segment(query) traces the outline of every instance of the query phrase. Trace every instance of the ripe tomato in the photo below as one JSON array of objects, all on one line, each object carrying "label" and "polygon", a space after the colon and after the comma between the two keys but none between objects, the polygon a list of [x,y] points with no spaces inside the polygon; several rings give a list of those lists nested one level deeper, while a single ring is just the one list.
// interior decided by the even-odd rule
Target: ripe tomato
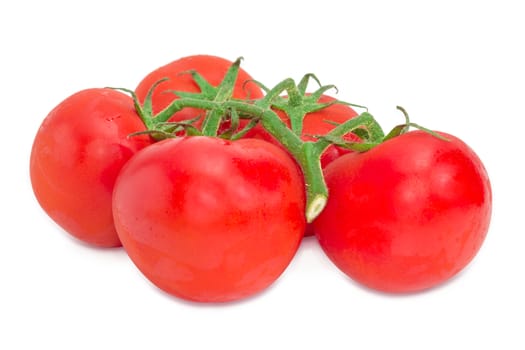
[{"label": "ripe tomato", "polygon": [[[169,78],[157,86],[152,95],[152,103],[154,115],[169,105],[177,96],[168,90],[173,90],[196,93],[200,92],[200,88],[188,72],[194,70],[204,77],[208,83],[215,87],[221,83],[228,69],[232,64],[232,62],[220,57],[208,55],[195,55],[181,58],[156,69],[148,74],[136,87],[135,92],[140,102],[143,103],[148,92],[154,83],[164,78]],[[252,81],[252,77],[240,67],[232,97],[239,98],[248,98],[252,99],[261,98],[263,95],[262,91],[258,85]],[[171,120],[174,121],[189,120],[201,115],[205,116],[205,111],[192,108],[184,108],[173,116]],[[195,124],[200,125],[201,120]]]},{"label": "ripe tomato", "polygon": [[67,98],[52,110],[43,122],[35,137],[30,160],[30,173],[33,189],[38,202],[49,216],[61,227],[75,237],[87,243],[103,247],[111,247],[121,245],[113,224],[111,204],[112,191],[116,177],[124,163],[138,150],[149,144],[149,137],[128,137],[129,134],[145,128],[135,112],[133,101],[128,95],[109,89],[86,89]]},{"label": "ripe tomato", "polygon": [[190,300],[205,302],[220,302],[236,300],[254,294],[271,284],[285,269],[294,255],[304,233],[305,223],[305,202],[304,185],[300,171],[288,154],[270,143],[255,139],[244,139],[234,142],[217,138],[196,136],[164,140],[148,147],[135,155],[124,167],[116,182],[113,201],[113,209],[116,227],[123,244],[132,261],[151,282],[168,293]]},{"label": "ripe tomato", "polygon": [[314,222],[316,235],[323,249],[332,261],[347,275],[369,287],[388,292],[411,292],[427,289],[445,281],[459,272],[471,261],[480,248],[488,230],[491,213],[492,199],[490,183],[485,169],[477,155],[464,143],[454,136],[443,134],[449,141],[444,141],[423,131],[413,131],[391,139],[365,153],[354,153],[343,156],[329,164],[325,170],[327,184],[330,194],[326,208]]}]

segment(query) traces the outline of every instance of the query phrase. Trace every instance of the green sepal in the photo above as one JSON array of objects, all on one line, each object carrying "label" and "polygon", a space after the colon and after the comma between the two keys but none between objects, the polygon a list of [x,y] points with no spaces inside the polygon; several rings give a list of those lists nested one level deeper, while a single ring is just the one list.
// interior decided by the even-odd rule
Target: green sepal
[{"label": "green sepal", "polygon": [[395,126],[383,139],[383,142],[398,136],[406,132],[407,130],[407,125],[405,124]]},{"label": "green sepal", "polygon": [[201,74],[194,70],[190,70],[188,71],[180,73],[183,74],[189,74],[191,75],[193,80],[197,85],[198,86],[200,91],[200,95],[209,99],[213,99],[216,94],[218,89],[209,83]]},{"label": "green sepal", "polygon": [[259,118],[252,118],[246,126],[242,129],[236,133],[235,133],[229,138],[232,140],[238,140],[242,138],[259,123]]},{"label": "green sepal", "polygon": [[365,152],[378,145],[378,143],[368,142],[350,142],[340,137],[328,134],[326,135],[317,137],[321,140],[324,140],[329,142],[329,143],[337,146],[343,148],[359,152]]},{"label": "green sepal", "polygon": [[[214,102],[224,102],[232,99],[234,89],[241,63],[243,57],[239,57],[228,69],[224,78],[217,88],[217,92],[213,99]],[[208,111],[202,125],[202,134],[208,136],[217,136],[221,121],[222,121],[225,115],[225,109],[217,107]]]}]

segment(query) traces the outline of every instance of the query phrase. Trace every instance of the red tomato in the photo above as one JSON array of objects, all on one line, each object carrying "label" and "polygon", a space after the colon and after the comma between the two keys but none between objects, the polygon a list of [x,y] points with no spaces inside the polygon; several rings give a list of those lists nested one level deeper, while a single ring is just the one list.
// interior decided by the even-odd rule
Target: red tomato
[{"label": "red tomato", "polygon": [[330,195],[326,208],[314,222],[316,235],[323,249],[332,261],[347,275],[368,287],[387,292],[412,292],[422,290],[438,285],[455,275],[471,261],[480,248],[488,230],[491,213],[492,199],[490,183],[485,169],[477,155],[464,143],[454,136],[442,134],[451,141],[444,141],[423,131],[413,131],[394,138],[364,153],[354,153],[343,156],[328,165],[325,170]]},{"label": "red tomato", "polygon": [[133,262],[150,281],[161,289],[175,296],[200,302],[220,302],[236,300],[259,292],[276,280],[289,264],[297,249],[305,230],[305,194],[301,172],[288,154],[272,144],[256,139],[244,139],[234,142],[217,138],[195,136],[165,140],[150,146],[135,155],[126,165],[117,179],[113,201],[115,224],[123,245]]},{"label": "red tomato", "polygon": [[[174,90],[188,92],[200,92],[200,89],[190,74],[184,74],[193,69],[205,78],[209,84],[216,87],[221,83],[228,69],[232,65],[231,61],[216,56],[204,55],[195,55],[181,58],[165,65],[149,73],[138,85],[134,91],[142,104],[148,92],[154,83],[164,78],[169,78],[157,86],[152,95],[153,112],[156,114],[169,105],[177,96],[168,90]],[[241,68],[239,71],[233,94],[234,98],[248,98],[252,99],[261,98],[263,95],[262,91],[256,83],[252,82],[253,78]],[[192,108],[184,108],[172,117],[172,121],[188,120],[196,117],[205,115],[205,111]],[[200,125],[201,119],[196,125]]]},{"label": "red tomato", "polygon": [[129,134],[145,128],[135,112],[133,101],[128,95],[109,89],[87,89],[79,92],[67,98],[51,111],[42,124],[36,135],[32,149],[30,164],[31,181],[36,198],[44,210],[55,222],[72,235],[87,243],[103,247],[119,246],[120,244],[113,222],[111,204],[112,193],[115,180],[123,164],[136,152],[149,143],[149,137],[128,137]]}]

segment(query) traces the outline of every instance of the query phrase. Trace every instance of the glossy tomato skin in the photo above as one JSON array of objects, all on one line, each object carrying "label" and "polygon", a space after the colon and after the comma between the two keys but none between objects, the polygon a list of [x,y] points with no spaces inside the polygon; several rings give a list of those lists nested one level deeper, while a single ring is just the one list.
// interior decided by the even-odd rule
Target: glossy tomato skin
[{"label": "glossy tomato skin", "polygon": [[261,291],[275,281],[288,265],[295,253],[304,233],[305,223],[304,213],[305,205],[304,185],[300,171],[287,154],[277,147],[262,140],[248,139],[233,142],[216,138],[198,136],[164,140],[147,148],[137,154],[126,164],[118,178],[114,193],[113,204],[116,227],[124,247],[135,264],[150,281],[164,291],[181,298],[202,302],[223,302],[237,300]]},{"label": "glossy tomato skin", "polygon": [[76,93],[65,99],[50,112],[41,125],[34,140],[30,160],[30,175],[35,196],[43,209],[56,223],[73,236],[86,243],[102,247],[112,247],[121,245],[114,227],[112,213],[112,193],[115,180],[123,164],[136,152],[150,143],[147,137],[127,137],[132,133],[145,128],[135,112],[132,99],[125,94],[109,89],[87,89]]},{"label": "glossy tomato skin", "polygon": [[462,141],[451,135],[443,134],[450,141],[444,141],[422,131],[413,131],[387,141],[371,150],[361,154],[355,153],[343,156],[333,162],[325,169],[329,195],[327,206],[314,223],[316,235],[323,249],[331,260],[347,275],[368,287],[382,291],[396,293],[414,292],[431,288],[449,279],[465,267],[473,258],[481,247],[487,233],[491,216],[492,198],[490,182],[486,171],[478,156]]},{"label": "glossy tomato skin", "polygon": [[[173,90],[196,93],[200,91],[199,87],[188,72],[194,70],[200,74],[213,86],[218,86],[222,81],[228,69],[232,64],[232,62],[220,57],[209,55],[193,55],[178,59],[156,69],[145,76],[135,89],[135,92],[142,104],[150,88],[158,81],[165,78],[169,79],[159,84],[153,92],[152,99],[153,112],[156,114],[169,105],[178,96],[168,91]],[[247,72],[240,68],[238,74],[233,93],[233,97],[238,98],[248,98],[252,99],[261,98],[263,95],[262,91]],[[205,115],[205,111],[192,108],[184,108],[172,117],[172,121],[188,120]],[[196,125],[200,125],[199,121]]]}]

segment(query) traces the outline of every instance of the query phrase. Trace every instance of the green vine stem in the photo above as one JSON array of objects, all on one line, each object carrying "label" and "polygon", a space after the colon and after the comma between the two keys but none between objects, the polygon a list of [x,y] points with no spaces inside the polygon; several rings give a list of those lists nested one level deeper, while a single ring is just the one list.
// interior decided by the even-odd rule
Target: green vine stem
[{"label": "green vine stem", "polygon": [[[142,106],[134,92],[127,89],[119,89],[132,95],[138,113],[152,137],[159,139],[170,137],[169,131],[187,128],[188,134],[198,134],[198,130],[187,122],[170,123],[169,119],[176,113],[186,107],[198,108],[207,111],[200,134],[208,136],[217,136],[220,125],[226,115],[232,116],[232,124],[236,124],[240,115],[251,120],[248,127],[253,126],[258,122],[289,151],[301,168],[305,180],[306,202],[306,219],[310,224],[321,212],[327,203],[328,191],[324,178],[320,160],[322,153],[332,144],[340,144],[350,148],[366,150],[381,142],[384,138],[384,133],[371,114],[366,112],[339,125],[326,135],[321,135],[316,142],[302,140],[301,136],[303,119],[307,113],[325,108],[335,103],[345,103],[340,101],[321,103],[317,101],[324,92],[334,86],[322,86],[312,94],[306,94],[307,81],[311,79],[320,82],[313,74],[307,74],[297,86],[293,79],[285,79],[270,90],[260,84],[266,92],[264,97],[256,101],[235,99],[232,95],[240,65],[241,57],[232,64],[220,85],[216,88],[208,84],[202,76],[195,72],[190,72],[198,84],[202,86],[201,93],[189,93],[173,91],[179,97],[155,116],[152,113],[152,92],[163,80],[153,85],[148,93]],[[348,145],[343,141],[343,136],[354,131],[359,131],[359,136],[363,135],[363,143]],[[290,118],[291,129],[283,122],[274,109],[284,110]],[[247,130],[236,133],[234,129],[225,134],[235,134],[237,139]],[[282,97],[283,92],[287,94],[287,98]]]},{"label": "green vine stem", "polygon": [[[303,141],[293,130],[288,127],[270,107],[264,107],[265,104],[272,104],[265,101],[253,104],[242,101],[231,100],[219,101],[207,101],[189,98],[182,98],[172,102],[160,115],[159,121],[173,114],[186,107],[190,107],[208,110],[224,110],[232,109],[240,113],[254,117],[259,118],[264,128],[284,146],[298,162],[305,178],[307,201],[305,216],[308,222],[312,222],[316,218],[326,205],[328,194],[320,162],[321,155],[332,142],[324,137],[315,142]],[[358,117],[351,119],[335,128],[326,136],[340,137],[358,128],[366,128],[371,135],[371,139],[377,144],[384,135],[380,126],[368,112],[364,112]],[[284,81],[277,87],[286,89],[291,81]],[[272,95],[269,94],[265,96],[270,99]]]}]

